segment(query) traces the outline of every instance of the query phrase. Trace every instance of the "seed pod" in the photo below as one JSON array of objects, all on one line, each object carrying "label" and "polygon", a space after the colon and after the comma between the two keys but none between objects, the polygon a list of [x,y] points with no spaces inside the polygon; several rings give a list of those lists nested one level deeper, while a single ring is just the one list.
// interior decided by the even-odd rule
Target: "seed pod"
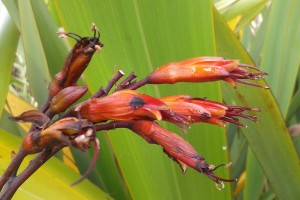
[{"label": "seed pod", "polygon": [[71,86],[61,90],[52,100],[50,106],[50,111],[54,114],[60,113],[65,111],[71,105],[81,98],[87,91],[87,88],[84,86]]}]

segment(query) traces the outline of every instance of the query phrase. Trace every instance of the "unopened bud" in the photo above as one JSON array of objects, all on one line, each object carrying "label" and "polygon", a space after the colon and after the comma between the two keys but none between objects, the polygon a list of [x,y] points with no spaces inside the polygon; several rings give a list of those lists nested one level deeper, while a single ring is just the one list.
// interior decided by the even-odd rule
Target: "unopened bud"
[{"label": "unopened bud", "polygon": [[84,86],[70,86],[60,91],[52,100],[50,107],[51,112],[54,114],[60,113],[65,111],[67,108],[78,100],[87,92],[87,88]]}]

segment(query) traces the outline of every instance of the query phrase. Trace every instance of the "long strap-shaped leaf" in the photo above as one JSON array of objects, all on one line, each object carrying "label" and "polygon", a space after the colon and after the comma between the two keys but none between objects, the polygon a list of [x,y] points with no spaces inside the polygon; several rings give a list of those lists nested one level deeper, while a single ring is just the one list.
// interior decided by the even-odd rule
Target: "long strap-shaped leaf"
[{"label": "long strap-shaped leaf", "polygon": [[[300,192],[299,188],[300,182],[300,171],[299,160],[286,126],[278,107],[270,91],[266,90],[259,90],[252,88],[241,86],[237,92],[232,91],[226,85],[223,87],[224,97],[226,100],[252,107],[254,106],[258,107],[263,111],[258,116],[260,120],[257,124],[247,124],[249,125],[247,129],[242,129],[245,136],[252,150],[263,169],[275,193],[278,195],[279,199],[296,199],[300,198]],[[226,24],[218,13],[214,11],[215,15],[216,41],[218,53],[220,55],[233,58],[238,58],[247,63],[251,64],[252,62],[246,51],[232,33]]]}]

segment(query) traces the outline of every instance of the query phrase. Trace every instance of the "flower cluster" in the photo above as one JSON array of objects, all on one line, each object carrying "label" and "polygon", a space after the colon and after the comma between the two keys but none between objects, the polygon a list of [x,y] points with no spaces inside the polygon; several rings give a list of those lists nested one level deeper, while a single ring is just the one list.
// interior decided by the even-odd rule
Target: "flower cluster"
[{"label": "flower cluster", "polygon": [[[90,143],[94,143],[95,155],[92,163],[86,174],[77,183],[81,181],[93,167],[97,159],[99,148],[96,133],[102,130],[109,130],[119,128],[126,128],[137,134],[150,143],[160,145],[168,156],[178,163],[184,173],[188,166],[207,176],[218,184],[235,181],[221,178],[212,172],[218,167],[208,164],[202,156],[186,141],[176,134],[164,129],[155,122],[161,120],[176,124],[185,132],[185,128],[195,123],[208,123],[223,126],[228,122],[245,127],[239,120],[240,117],[254,121],[258,119],[254,116],[243,112],[248,111],[259,111],[259,109],[239,106],[231,106],[201,98],[195,98],[188,95],[180,95],[157,98],[135,91],[146,84],[173,84],[179,82],[202,82],[223,80],[228,82],[237,89],[237,82],[259,87],[265,87],[255,83],[245,81],[244,79],[255,80],[267,74],[255,67],[241,64],[236,60],[227,60],[217,57],[198,57],[179,62],[169,63],[153,71],[145,78],[140,81],[134,80],[136,76],[132,73],[120,83],[117,82],[125,75],[120,69],[105,88],[100,88],[98,92],[88,99],[72,107],[87,91],[87,87],[75,85],[78,79],[88,65],[94,53],[102,48],[103,44],[99,41],[100,37],[99,31],[94,25],[91,30],[95,33],[93,37],[81,37],[73,33],[63,33],[59,35],[74,38],[77,42],[67,57],[61,71],[57,73],[49,89],[49,98],[41,111],[27,111],[16,117],[11,117],[11,120],[32,122],[33,124],[29,132],[24,139],[20,151],[26,155],[38,153],[42,155],[50,151],[42,162],[33,160],[31,165],[39,166],[62,148],[66,146],[72,146],[83,151],[90,147]],[[13,174],[10,169],[0,178],[0,190],[7,181]],[[13,159],[11,167],[19,168]],[[60,114],[56,119],[52,118],[58,114]],[[115,91],[110,92],[115,85]]]}]

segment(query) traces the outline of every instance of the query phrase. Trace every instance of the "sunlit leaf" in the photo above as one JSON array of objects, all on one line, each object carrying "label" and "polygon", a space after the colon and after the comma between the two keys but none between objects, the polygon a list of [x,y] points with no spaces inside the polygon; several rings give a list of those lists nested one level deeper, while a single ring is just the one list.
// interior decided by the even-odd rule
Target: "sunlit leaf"
[{"label": "sunlit leaf", "polygon": [[0,83],[0,118],[1,120],[2,111],[4,107],[5,102],[9,86],[11,74],[13,70],[13,65],[15,58],[15,54],[17,47],[19,35],[19,33],[15,25],[7,13],[5,14],[4,11],[2,17],[5,17],[2,27],[0,27],[0,36],[1,34],[0,41],[0,72],[1,76]]},{"label": "sunlit leaf", "polygon": [[[60,199],[68,199],[72,200],[77,199],[87,200],[94,199],[111,199],[109,196],[94,185],[87,181],[82,182],[81,184],[73,187],[70,186],[71,183],[78,179],[81,175],[75,173],[73,170],[67,167],[61,162],[54,158],[52,158],[43,166],[29,179],[24,183],[16,193],[13,199],[19,200],[24,199],[43,199],[47,200]],[[17,151],[20,144],[21,140],[14,136],[0,129],[0,170],[3,171],[8,165],[11,159],[11,151]],[[34,156],[29,156],[24,162],[21,167],[22,170],[29,162]]]}]

